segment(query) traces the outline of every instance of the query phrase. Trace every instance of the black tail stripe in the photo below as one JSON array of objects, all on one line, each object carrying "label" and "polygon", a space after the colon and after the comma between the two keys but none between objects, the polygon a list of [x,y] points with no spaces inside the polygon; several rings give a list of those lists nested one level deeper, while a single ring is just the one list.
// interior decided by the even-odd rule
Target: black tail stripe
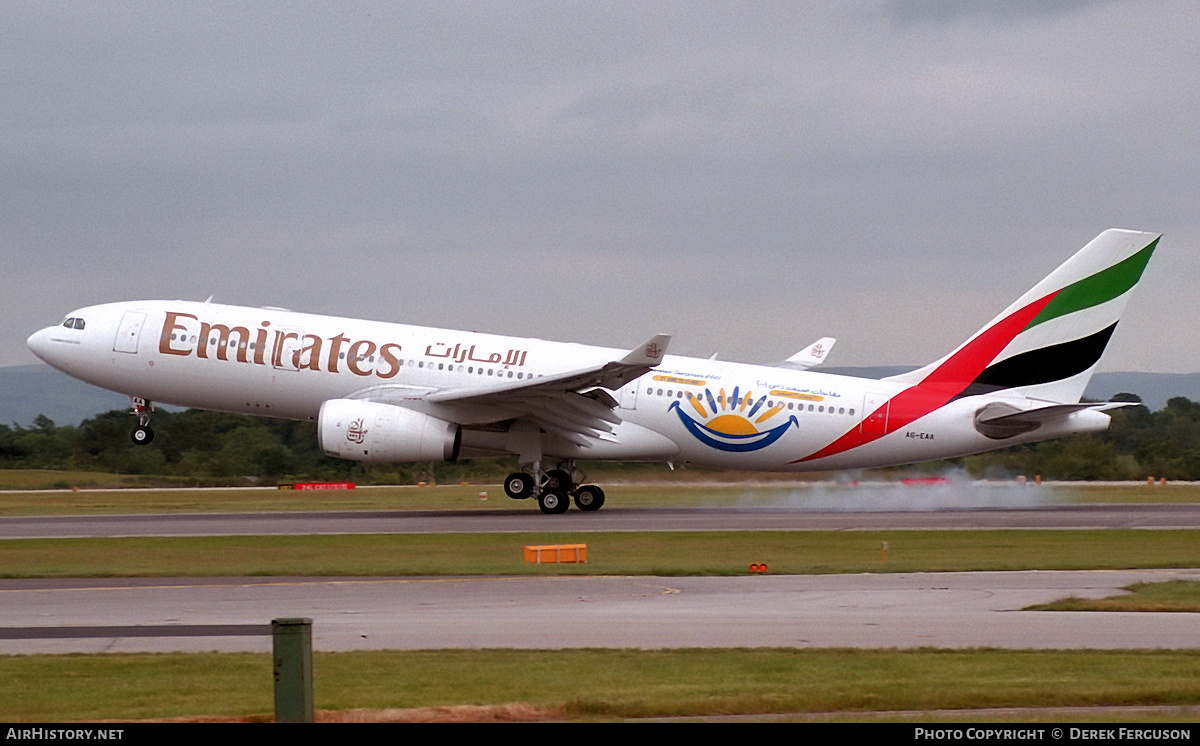
[{"label": "black tail stripe", "polygon": [[1116,323],[1089,336],[1016,355],[987,368],[955,398],[988,393],[1002,389],[1052,382],[1065,379],[1083,372],[1097,363],[1116,327]]}]

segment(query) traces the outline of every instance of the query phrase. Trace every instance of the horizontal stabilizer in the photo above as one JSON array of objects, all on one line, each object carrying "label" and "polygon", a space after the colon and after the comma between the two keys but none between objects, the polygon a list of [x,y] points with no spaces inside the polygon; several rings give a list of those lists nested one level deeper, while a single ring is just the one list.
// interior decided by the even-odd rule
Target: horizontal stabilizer
[{"label": "horizontal stabilizer", "polygon": [[1125,406],[1130,406],[1129,402],[1055,404],[1031,409],[1021,409],[1013,405],[1001,402],[992,402],[977,411],[974,419],[976,430],[987,437],[994,439],[1002,439],[1034,431],[1053,420],[1059,420],[1075,413],[1089,410],[1099,413]]}]

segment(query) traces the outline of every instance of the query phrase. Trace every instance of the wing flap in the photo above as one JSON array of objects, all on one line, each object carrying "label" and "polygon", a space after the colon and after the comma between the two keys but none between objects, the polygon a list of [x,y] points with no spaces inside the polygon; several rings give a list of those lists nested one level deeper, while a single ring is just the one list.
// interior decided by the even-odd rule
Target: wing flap
[{"label": "wing flap", "polygon": [[604,419],[581,416],[574,410],[557,398],[547,398],[537,401],[528,402],[528,406],[532,414],[556,422],[568,424],[576,428],[597,433],[611,433],[614,426]]}]

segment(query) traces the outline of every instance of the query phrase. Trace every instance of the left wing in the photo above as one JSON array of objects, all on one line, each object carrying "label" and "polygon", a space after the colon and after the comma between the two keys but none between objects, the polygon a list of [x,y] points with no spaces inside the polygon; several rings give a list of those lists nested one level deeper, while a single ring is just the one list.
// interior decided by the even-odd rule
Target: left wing
[{"label": "left wing", "polygon": [[546,431],[577,445],[588,446],[590,438],[605,438],[621,420],[613,411],[619,404],[608,391],[615,391],[651,370],[661,362],[670,340],[670,335],[657,334],[619,359],[568,372],[521,380],[506,379],[472,387],[440,390],[399,385],[374,386],[356,393],[347,398],[381,402],[418,409],[461,425],[485,424],[511,419],[526,419]]},{"label": "left wing", "polygon": [[660,363],[670,340],[670,335],[658,334],[632,350],[621,359],[574,371],[515,382],[509,380],[460,389],[443,390],[426,397],[433,402],[457,402],[472,400],[486,404],[496,401],[504,401],[530,393],[551,393],[599,387],[615,391],[631,381],[640,377]]}]

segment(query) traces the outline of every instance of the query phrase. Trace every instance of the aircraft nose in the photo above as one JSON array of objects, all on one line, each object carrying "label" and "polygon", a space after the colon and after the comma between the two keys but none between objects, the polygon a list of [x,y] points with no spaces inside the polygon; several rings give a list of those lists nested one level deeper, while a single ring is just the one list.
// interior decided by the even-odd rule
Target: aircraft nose
[{"label": "aircraft nose", "polygon": [[27,345],[32,352],[39,358],[46,362],[49,353],[51,328],[48,327],[40,330],[31,335],[27,340]]},{"label": "aircraft nose", "polygon": [[61,370],[63,366],[69,364],[69,352],[80,343],[73,340],[69,341],[61,338],[58,327],[47,327],[31,335],[27,340],[28,348],[42,361]]}]

